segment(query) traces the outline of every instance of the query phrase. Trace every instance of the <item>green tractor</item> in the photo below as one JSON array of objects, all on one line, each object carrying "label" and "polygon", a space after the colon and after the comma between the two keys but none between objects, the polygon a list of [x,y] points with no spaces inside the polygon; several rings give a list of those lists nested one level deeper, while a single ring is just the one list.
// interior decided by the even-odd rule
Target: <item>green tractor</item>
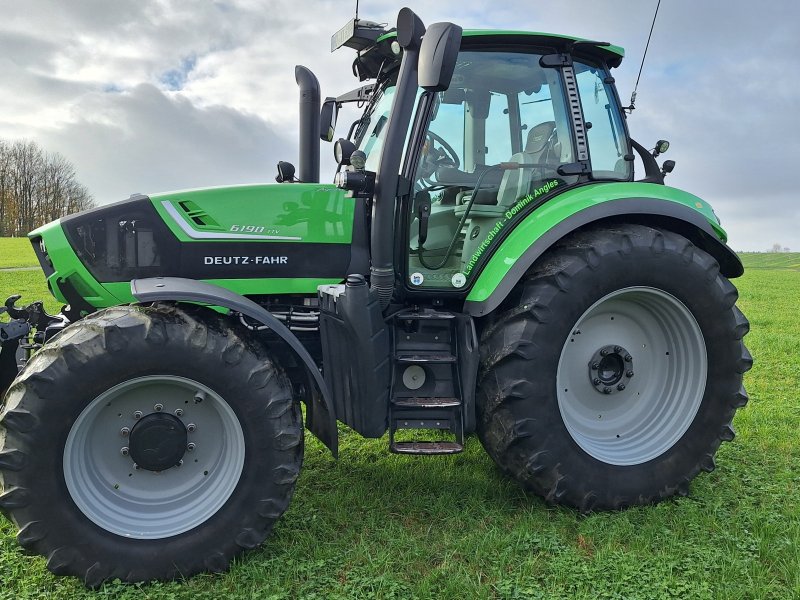
[{"label": "green tractor", "polygon": [[[744,271],[710,205],[695,196],[663,184],[674,163],[656,164],[666,142],[649,151],[630,137],[611,71],[624,57],[617,46],[566,36],[516,31],[469,31],[447,22],[426,27],[410,9],[401,10],[394,30],[354,18],[331,41],[358,51],[353,68],[363,87],[323,102],[313,73],[299,66],[301,159],[298,169],[280,162],[278,183],[142,195],[58,220],[28,234],[54,297],[66,304],[60,315],[47,315],[39,302],[19,308],[10,297],[1,329],[0,392],[5,396],[0,421],[0,508],[19,529],[17,539],[26,550],[45,556],[51,572],[80,576],[89,587],[115,577],[125,581],[163,580],[226,569],[235,554],[260,545],[290,502],[303,458],[304,426],[337,455],[337,420],[369,439],[387,435],[391,453],[426,455],[459,453],[472,432],[503,472],[546,500],[587,512],[653,503],[687,491],[697,473],[713,469],[716,449],[734,436],[732,417],[747,400],[741,378],[753,363],[742,341],[749,328],[730,281]],[[338,168],[333,185],[319,183],[319,141],[333,139],[337,112],[347,102],[365,109],[334,147]],[[645,171],[636,179],[633,168],[637,153]]]}]

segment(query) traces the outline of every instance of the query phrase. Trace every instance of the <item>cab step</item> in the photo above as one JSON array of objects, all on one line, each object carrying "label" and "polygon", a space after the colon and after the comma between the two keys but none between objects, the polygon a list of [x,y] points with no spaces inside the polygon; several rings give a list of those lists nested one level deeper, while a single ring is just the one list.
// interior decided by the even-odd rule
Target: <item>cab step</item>
[{"label": "cab step", "polygon": [[[428,455],[455,454],[464,449],[464,416],[460,372],[460,357],[458,339],[458,318],[451,312],[425,308],[404,311],[394,316],[393,357],[394,371],[389,410],[389,446],[391,452],[401,454]],[[444,436],[428,435],[422,430],[438,430]],[[398,441],[395,435],[398,431],[407,431]],[[419,437],[407,432],[416,429]]]},{"label": "cab step", "polygon": [[429,363],[440,364],[453,363],[457,362],[457,358],[454,354],[447,352],[423,351],[398,353],[396,357],[396,362],[400,364],[420,364]]},{"label": "cab step", "polygon": [[463,444],[457,442],[445,441],[411,441],[407,442],[393,442],[390,447],[391,452],[401,454],[428,455],[442,455],[459,453],[463,451]]},{"label": "cab step", "polygon": [[461,406],[461,400],[453,397],[397,397],[392,400],[393,406],[404,408],[415,408],[419,409],[436,408],[448,408]]}]

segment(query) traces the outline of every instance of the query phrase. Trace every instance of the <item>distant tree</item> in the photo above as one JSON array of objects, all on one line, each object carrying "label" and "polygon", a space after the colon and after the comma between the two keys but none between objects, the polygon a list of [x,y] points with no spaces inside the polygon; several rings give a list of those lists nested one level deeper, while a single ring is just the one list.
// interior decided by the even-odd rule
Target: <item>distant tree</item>
[{"label": "distant tree", "polygon": [[7,215],[10,210],[12,196],[11,192],[12,170],[12,159],[8,144],[4,141],[0,139],[0,237],[7,235],[5,231],[6,221]]},{"label": "distant tree", "polygon": [[781,252],[781,251],[783,247],[780,243],[774,243],[770,252],[777,253]]},{"label": "distant tree", "polygon": [[783,250],[783,252],[787,253],[791,252],[791,249],[788,247],[784,247]]},{"label": "distant tree", "polygon": [[74,167],[63,155],[47,153],[33,141],[19,141],[11,143],[0,139],[0,236],[21,236],[43,224],[71,213],[92,207],[94,202],[87,188],[77,181]]}]

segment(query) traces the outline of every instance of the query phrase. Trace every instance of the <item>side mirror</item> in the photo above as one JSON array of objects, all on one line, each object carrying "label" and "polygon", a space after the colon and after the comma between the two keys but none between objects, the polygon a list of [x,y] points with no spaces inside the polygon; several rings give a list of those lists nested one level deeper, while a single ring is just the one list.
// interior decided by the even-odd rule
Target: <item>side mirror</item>
[{"label": "side mirror", "polygon": [[295,167],[291,163],[283,161],[279,161],[277,165],[278,174],[275,178],[278,183],[288,182],[292,182],[294,180],[295,172]]},{"label": "side mirror", "polygon": [[421,43],[418,72],[418,85],[428,91],[444,91],[449,87],[456,64],[461,41],[462,27],[446,22],[433,23],[425,32]]},{"label": "side mirror", "polygon": [[320,113],[320,138],[324,141],[329,142],[333,141],[338,113],[338,105],[335,98],[331,97],[327,97],[322,105]]}]

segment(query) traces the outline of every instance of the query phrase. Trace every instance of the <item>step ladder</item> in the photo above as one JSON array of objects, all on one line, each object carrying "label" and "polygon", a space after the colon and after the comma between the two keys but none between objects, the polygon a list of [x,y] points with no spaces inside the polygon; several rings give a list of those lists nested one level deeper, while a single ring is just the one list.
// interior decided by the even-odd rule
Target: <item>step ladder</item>
[{"label": "step ladder", "polygon": [[[402,454],[431,455],[452,454],[460,452],[464,449],[464,421],[458,347],[457,321],[455,315],[449,312],[429,309],[403,311],[394,316],[393,339],[393,373],[389,419],[389,443],[391,452]],[[450,431],[455,439],[451,441],[396,441],[395,433],[400,430],[417,430],[421,429]]]}]

